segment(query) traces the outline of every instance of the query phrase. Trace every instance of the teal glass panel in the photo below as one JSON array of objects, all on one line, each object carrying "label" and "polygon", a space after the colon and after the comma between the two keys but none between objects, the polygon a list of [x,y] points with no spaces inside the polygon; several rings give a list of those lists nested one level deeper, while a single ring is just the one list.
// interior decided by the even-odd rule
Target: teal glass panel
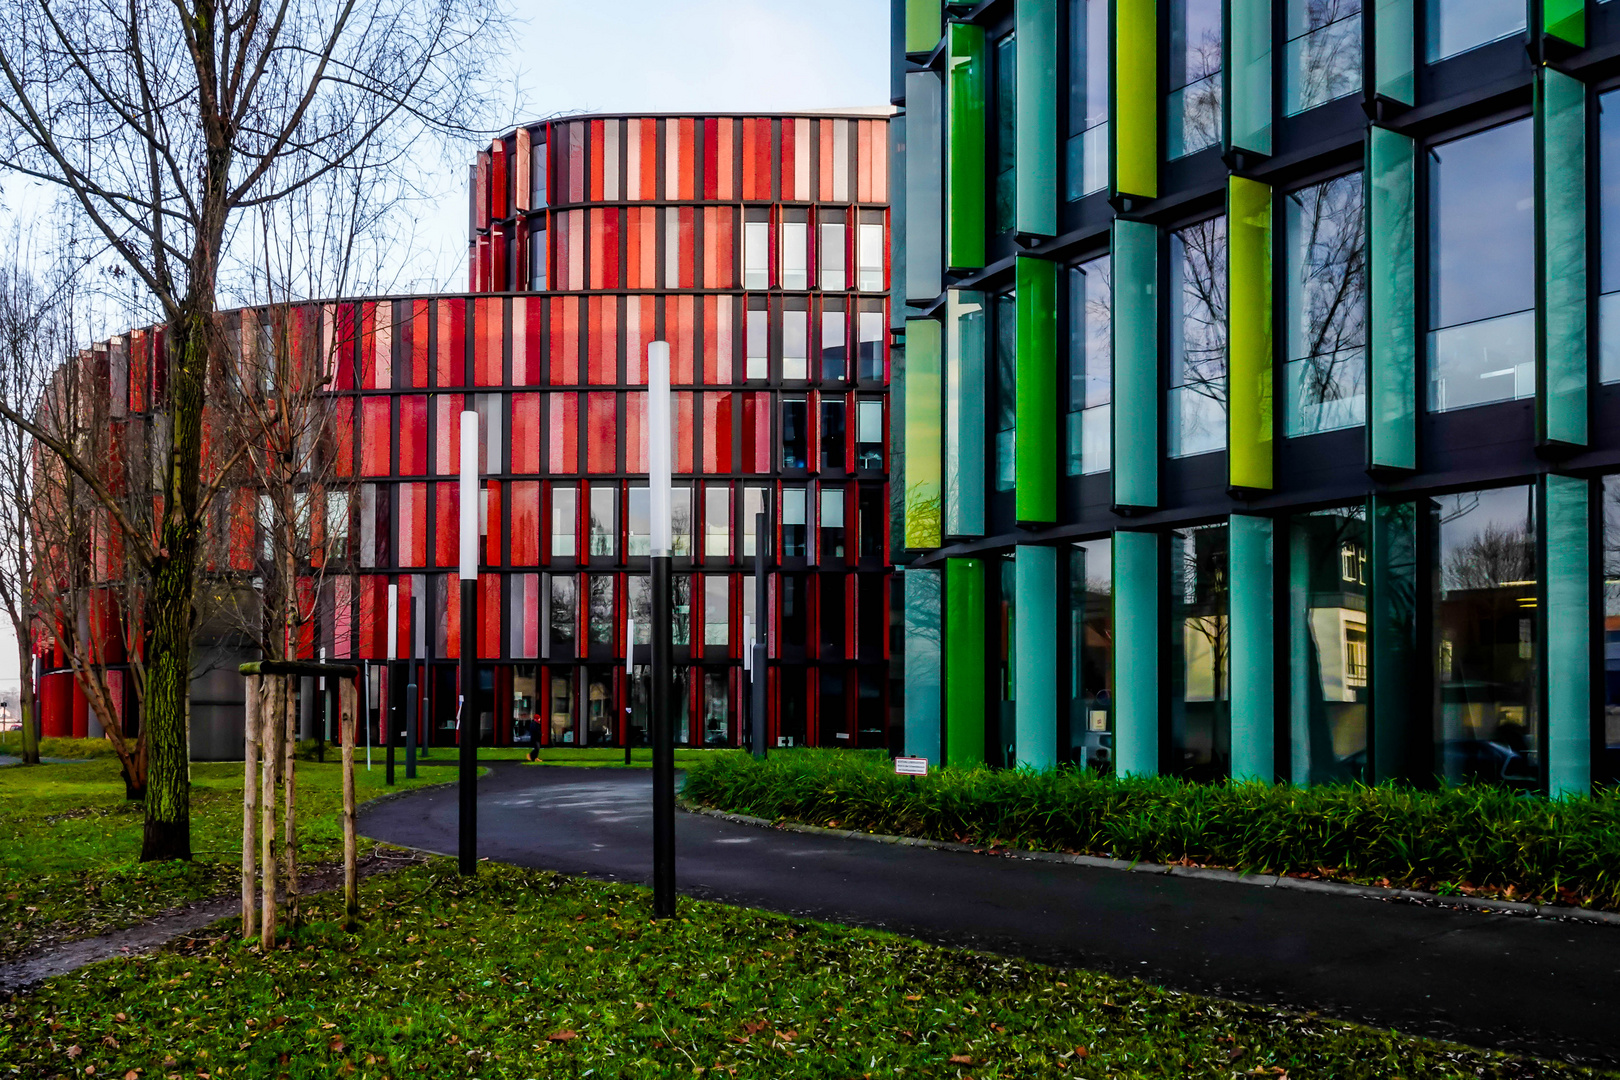
[{"label": "teal glass panel", "polygon": [[1287,568],[1289,591],[1286,616],[1291,781],[1297,785],[1366,780],[1367,757],[1369,541],[1365,507],[1357,506],[1294,516],[1289,525]]},{"label": "teal glass panel", "polygon": [[1016,182],[1017,205],[1015,225],[1017,232],[1050,237],[1057,232],[1058,162],[1057,101],[1058,0],[1017,0],[1015,34],[1020,54],[1017,67]]},{"label": "teal glass panel", "polygon": [[986,708],[985,595],[984,562],[973,558],[947,559],[945,587],[945,671],[950,672],[946,684],[946,739],[943,760],[953,766],[983,765]]},{"label": "teal glass panel", "polygon": [[1069,762],[1105,773],[1113,770],[1115,689],[1114,682],[1113,565],[1111,540],[1106,538],[1073,544],[1069,550],[1069,734],[1067,752]]},{"label": "teal glass panel", "polygon": [[944,533],[953,539],[982,536],[985,528],[985,429],[988,387],[986,382],[987,310],[983,292],[950,289],[947,294],[946,322],[945,497]]},{"label": "teal glass panel", "polygon": [[946,174],[946,263],[951,268],[976,269],[985,265],[987,213],[986,192],[988,164],[986,158],[988,61],[984,28],[975,25],[953,22],[948,25],[946,68],[947,89]]},{"label": "teal glass panel", "polygon": [[1227,13],[1228,24],[1226,36],[1228,88],[1226,96],[1228,147],[1270,156],[1272,143],[1272,0],[1228,0]]},{"label": "teal glass panel", "polygon": [[1021,598],[1016,581],[1017,572],[1014,549],[998,553],[989,564],[991,576],[988,584],[993,593],[991,602],[996,605],[988,630],[995,683],[994,711],[989,718],[995,729],[986,751],[986,764],[993,768],[1009,768],[1016,764],[1016,754],[1019,638],[1018,605]]},{"label": "teal glass panel", "polygon": [[1545,613],[1548,790],[1550,795],[1586,794],[1591,786],[1593,677],[1592,556],[1590,482],[1586,479],[1550,474],[1544,480],[1546,584]]},{"label": "teal glass panel", "polygon": [[906,335],[906,365],[902,399],[905,451],[904,489],[905,493],[904,546],[913,549],[935,548],[941,545],[941,453],[942,429],[941,360],[941,326],[933,319],[908,319]]},{"label": "teal glass panel", "polygon": [[1367,174],[1368,248],[1370,299],[1367,426],[1368,430],[1368,464],[1371,469],[1410,471],[1416,467],[1415,198],[1415,145],[1412,138],[1375,126],[1370,131]]},{"label": "teal glass panel", "polygon": [[995,459],[994,487],[999,492],[1013,491],[1017,484],[1017,390],[1018,342],[1015,294],[1003,293],[992,296],[994,385],[992,406],[994,410]]},{"label": "teal glass panel", "polygon": [[1114,734],[1115,770],[1117,775],[1156,775],[1159,771],[1159,702],[1161,641],[1159,629],[1160,585],[1159,537],[1156,533],[1119,531],[1113,535],[1113,613],[1115,660]]},{"label": "teal glass panel", "polygon": [[1418,568],[1417,503],[1374,497],[1372,502],[1371,577],[1369,584],[1369,624],[1373,768],[1369,781],[1401,780],[1424,781],[1430,777],[1426,745],[1431,727],[1426,700],[1413,695],[1412,687],[1425,685],[1429,679],[1422,669],[1425,650],[1420,650],[1417,635],[1418,621],[1417,572]]},{"label": "teal glass panel", "polygon": [[905,638],[904,647],[905,694],[904,715],[904,750],[907,755],[924,757],[936,765],[941,761],[941,572],[933,569],[908,568],[902,572]]},{"label": "teal glass panel", "polygon": [[1231,775],[1231,656],[1229,526],[1223,523],[1171,530],[1167,536],[1169,548],[1169,583],[1166,609],[1169,624],[1169,743],[1166,768],[1173,774],[1197,781],[1214,781]]},{"label": "teal glass panel", "polygon": [[942,88],[938,74],[927,71],[906,73],[906,94],[905,221],[905,299],[913,301],[929,301],[943,292],[943,174]]},{"label": "teal glass panel", "polygon": [[1375,0],[1374,17],[1374,93],[1406,105],[1415,105],[1415,70],[1416,44],[1414,6],[1420,0]]},{"label": "teal glass panel", "polygon": [[[886,233],[886,252],[890,261],[890,279],[896,291],[904,293],[909,287],[909,276],[907,250],[909,235],[907,215],[909,176],[906,153],[907,145],[907,115],[903,111],[891,117],[888,133],[889,173],[891,177],[905,178],[905,182],[891,181],[890,194],[890,226]],[[892,302],[889,306],[889,328],[894,331],[903,330],[906,304]]]},{"label": "teal glass panel", "polygon": [[1537,403],[1538,442],[1579,448],[1588,444],[1589,353],[1587,319],[1588,292],[1586,108],[1586,85],[1549,67],[1538,68],[1535,103],[1538,329]]},{"label": "teal glass panel", "polygon": [[1275,704],[1273,570],[1273,523],[1271,518],[1248,515],[1232,515],[1229,522],[1230,582],[1231,776],[1236,780],[1256,780],[1271,783],[1276,777],[1274,708]]},{"label": "teal glass panel", "polygon": [[1016,621],[1016,764],[1043,770],[1058,765],[1056,673],[1058,669],[1056,638],[1058,591],[1056,547],[1024,545],[1017,547],[1015,563],[1016,585],[1015,615]]},{"label": "teal glass panel", "polygon": [[1160,415],[1158,325],[1158,230],[1151,224],[1115,219],[1112,234],[1113,286],[1113,431],[1110,457],[1113,463],[1113,502],[1117,507],[1152,508],[1158,504],[1158,486]]},{"label": "teal glass panel", "polygon": [[1016,519],[1021,523],[1054,523],[1057,515],[1057,314],[1056,309],[1057,265],[1049,260],[1021,256],[1015,260],[1017,337],[1016,390]]}]

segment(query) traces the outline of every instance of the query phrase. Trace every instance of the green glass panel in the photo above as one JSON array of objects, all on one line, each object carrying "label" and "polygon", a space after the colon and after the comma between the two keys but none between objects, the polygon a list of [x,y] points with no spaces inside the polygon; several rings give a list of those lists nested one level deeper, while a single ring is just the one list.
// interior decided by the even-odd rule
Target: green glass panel
[{"label": "green glass panel", "polygon": [[985,529],[985,412],[988,404],[987,369],[987,310],[983,292],[950,289],[947,294],[946,318],[944,535],[954,538],[982,537]]},{"label": "green glass panel", "polygon": [[1414,5],[1418,0],[1376,0],[1374,11],[1374,89],[1376,94],[1407,105],[1415,104],[1415,40]]},{"label": "green glass panel", "polygon": [[943,111],[943,94],[939,75],[931,70],[906,74],[906,131],[907,147],[904,177],[905,294],[907,301],[930,301],[943,292]]},{"label": "green glass panel", "polygon": [[940,761],[941,739],[941,575],[939,570],[908,568],[902,572],[905,612],[904,672],[905,684],[904,727],[904,751],[907,755],[924,757],[935,763]]},{"label": "green glass panel", "polygon": [[1586,43],[1585,0],[1543,0],[1543,28],[1545,33],[1578,47],[1584,47]]},{"label": "green glass panel", "polygon": [[1273,486],[1272,195],[1270,186],[1234,175],[1228,182],[1228,413],[1229,481],[1231,488],[1242,491],[1269,491]]},{"label": "green glass panel", "polygon": [[1058,461],[1056,263],[1042,259],[1021,256],[1016,259],[1016,422],[1016,519],[1022,523],[1055,523],[1057,507],[1057,465]]},{"label": "green glass panel", "polygon": [[983,27],[962,23],[949,23],[947,38],[946,225],[947,266],[970,270],[984,266],[986,239],[986,182],[987,68],[986,39]]},{"label": "green glass panel", "polygon": [[1044,769],[1054,768],[1058,762],[1057,734],[1058,718],[1056,687],[1057,656],[1056,635],[1058,593],[1057,548],[1023,544],[1016,549],[1014,618],[1017,647],[1015,662],[1015,729],[1016,765]]},{"label": "green glass panel", "polygon": [[1227,111],[1224,128],[1229,137],[1229,147],[1270,156],[1272,144],[1272,0],[1229,0],[1227,7],[1228,28],[1222,39],[1227,52],[1225,63],[1228,86],[1222,102]]},{"label": "green glass panel", "polygon": [[1550,474],[1545,479],[1545,603],[1548,785],[1551,796],[1588,793],[1591,779],[1593,621],[1592,614],[1592,577],[1593,555],[1589,480]]},{"label": "green glass panel", "polygon": [[930,53],[940,42],[942,22],[942,0],[906,0],[905,17],[905,52],[910,53]]},{"label": "green glass panel", "polygon": [[1586,87],[1582,82],[1547,67],[1539,68],[1535,92],[1538,319],[1537,414],[1539,443],[1583,447],[1588,443],[1589,356],[1587,310],[1587,218]]},{"label": "green glass panel", "polygon": [[983,560],[973,558],[953,558],[946,561],[945,634],[946,708],[946,740],[942,759],[952,766],[969,766],[984,763],[986,699],[985,606],[985,577]]},{"label": "green glass panel", "polygon": [[1407,136],[1373,126],[1368,145],[1367,195],[1370,314],[1367,421],[1369,468],[1410,471],[1416,467],[1416,444],[1415,175],[1415,143]]},{"label": "green glass panel", "polygon": [[1115,632],[1115,766],[1117,775],[1156,775],[1159,770],[1159,710],[1161,641],[1159,623],[1160,599],[1159,536],[1151,532],[1119,532],[1113,536],[1113,621]]},{"label": "green glass panel", "polygon": [[941,326],[933,319],[909,319],[906,332],[906,366],[903,403],[906,456],[905,463],[905,547],[916,549],[934,548],[940,545],[942,403],[941,388]]},{"label": "green glass panel", "polygon": [[1418,645],[1417,567],[1419,562],[1417,531],[1418,503],[1373,497],[1368,620],[1372,714],[1372,773],[1367,780],[1427,780],[1430,771],[1420,756],[1432,732],[1431,705],[1427,695],[1413,694],[1413,688],[1428,685],[1429,675],[1424,671],[1425,653]]},{"label": "green glass panel", "polygon": [[1115,219],[1112,234],[1113,284],[1113,409],[1112,456],[1113,502],[1117,507],[1152,508],[1158,503],[1159,435],[1160,413],[1158,338],[1158,230],[1151,224]]},{"label": "green glass panel", "polygon": [[1248,515],[1232,515],[1229,525],[1229,584],[1231,717],[1230,724],[1232,779],[1271,782],[1275,779],[1273,547],[1273,523],[1270,518]]},{"label": "green glass panel", "polygon": [[1016,198],[1015,228],[1018,232],[1049,237],[1057,233],[1058,177],[1057,84],[1057,0],[1016,0],[1016,37],[1019,53],[1017,65]]},{"label": "green glass panel", "polygon": [[1157,0],[1114,0],[1114,60],[1111,70],[1113,92],[1110,99],[1112,113],[1109,134],[1113,142],[1112,162],[1112,194],[1149,199],[1157,197],[1159,145],[1158,129],[1159,113]]}]

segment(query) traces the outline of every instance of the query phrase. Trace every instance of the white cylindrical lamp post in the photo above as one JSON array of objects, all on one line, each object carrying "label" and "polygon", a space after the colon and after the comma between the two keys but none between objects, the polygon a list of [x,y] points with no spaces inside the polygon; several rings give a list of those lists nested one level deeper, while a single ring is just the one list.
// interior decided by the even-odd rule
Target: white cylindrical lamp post
[{"label": "white cylindrical lamp post", "polygon": [[476,711],[477,669],[477,585],[480,537],[480,496],[478,475],[479,419],[474,410],[461,413],[460,448],[459,513],[461,624],[461,698],[458,731],[459,753],[459,818],[458,857],[460,874],[469,875],[476,873],[476,788],[479,717]]},{"label": "white cylindrical lamp post", "polygon": [[649,695],[653,766],[654,918],[672,918],[676,915],[674,786],[672,708],[672,629],[671,544],[672,431],[668,342],[656,341],[648,345],[647,459],[649,471],[651,592],[651,665]]}]

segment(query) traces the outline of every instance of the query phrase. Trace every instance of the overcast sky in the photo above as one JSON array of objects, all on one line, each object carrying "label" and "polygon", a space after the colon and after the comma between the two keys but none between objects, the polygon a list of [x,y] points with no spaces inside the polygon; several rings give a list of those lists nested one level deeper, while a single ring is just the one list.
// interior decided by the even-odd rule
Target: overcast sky
[{"label": "overcast sky", "polygon": [[[512,0],[517,23],[512,42],[488,42],[489,54],[515,57],[506,115],[489,117],[493,128],[574,111],[769,111],[887,105],[889,4],[883,0],[680,0]],[[440,211],[418,222],[417,242],[435,253],[432,263],[413,270],[453,289],[465,286],[465,169],[478,147],[468,146],[463,162],[433,162],[426,183],[444,192]],[[17,660],[9,625],[0,626],[0,681],[15,678]],[[418,277],[411,285],[428,290],[434,281]]]}]

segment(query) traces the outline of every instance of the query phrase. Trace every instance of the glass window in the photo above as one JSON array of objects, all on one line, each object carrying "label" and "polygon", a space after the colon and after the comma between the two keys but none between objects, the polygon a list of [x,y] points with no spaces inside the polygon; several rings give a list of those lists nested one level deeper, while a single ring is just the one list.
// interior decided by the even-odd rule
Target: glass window
[{"label": "glass window", "polygon": [[809,379],[808,319],[810,314],[803,306],[796,308],[786,308],[782,313],[782,379],[802,381]]},{"label": "glass window", "polygon": [[573,656],[577,620],[576,597],[576,576],[571,574],[549,574],[548,609],[547,621],[548,633],[548,658],[568,658]]},{"label": "glass window", "polygon": [[730,746],[728,675],[723,671],[705,671],[704,676],[703,737],[704,745],[710,747]]},{"label": "glass window", "polygon": [[997,491],[1012,491],[1015,485],[1016,425],[1016,300],[1014,294],[1000,294],[993,298],[995,322],[995,448],[996,462],[995,487]]},{"label": "glass window", "polygon": [[628,491],[627,526],[627,555],[631,557],[650,556],[650,492],[645,484],[638,485],[632,484]]},{"label": "glass window", "polygon": [[845,496],[843,488],[823,486],[820,493],[820,549],[822,558],[842,560],[845,555]]},{"label": "glass window", "polygon": [[802,291],[808,288],[808,227],[803,211],[788,211],[789,217],[781,222],[781,230],[782,288]]},{"label": "glass window", "polygon": [[671,574],[672,612],[672,637],[674,645],[689,645],[691,628],[691,598],[692,576],[688,574]]},{"label": "glass window", "polygon": [[1620,381],[1620,92],[1612,92],[1598,97],[1600,201],[1600,279],[1598,305],[1599,375],[1603,382]]},{"label": "glass window", "polygon": [[[780,598],[781,641],[784,646],[801,649],[806,645],[808,622],[808,575],[801,573],[787,573],[777,576]],[[784,713],[791,709],[802,710],[803,698],[790,692],[791,679],[784,676],[782,693],[779,697]],[[786,666],[785,670],[796,672],[801,686],[805,668],[798,665]]]},{"label": "glass window", "polygon": [[1362,0],[1287,0],[1284,83],[1285,114],[1293,115],[1332,100],[1360,91],[1362,87]]},{"label": "glass window", "polygon": [[782,490],[782,553],[784,557],[804,557],[807,553],[807,520],[806,489],[802,487],[789,487]]},{"label": "glass window", "polygon": [[880,292],[884,289],[883,276],[885,245],[881,212],[863,211],[858,234],[858,289],[863,292]]},{"label": "glass window", "polygon": [[1481,781],[1525,788],[1539,787],[1540,728],[1537,695],[1538,568],[1533,488],[1523,486],[1442,496],[1430,505],[1437,525],[1434,612],[1436,671],[1436,771],[1449,782]]},{"label": "glass window", "polygon": [[1605,476],[1603,480],[1602,504],[1603,642],[1603,719],[1604,775],[1612,781],[1616,763],[1620,761],[1620,476]]},{"label": "glass window", "polygon": [[1526,30],[1526,6],[1523,0],[1426,0],[1427,8],[1426,34],[1428,62],[1435,62]]},{"label": "glass window", "polygon": [[[885,320],[880,306],[870,309],[864,307],[858,314],[858,369],[857,376],[861,381],[880,382],[884,377],[883,347],[885,338]],[[862,301],[864,305],[872,302]]]},{"label": "glass window", "polygon": [[[764,289],[769,287],[769,223],[761,211],[749,211],[749,219],[744,222],[744,289]],[[755,215],[761,215],[756,221]]]},{"label": "glass window", "polygon": [[743,492],[742,519],[742,555],[747,558],[752,558],[756,552],[756,527],[757,515],[765,512],[767,489],[758,487],[744,487]]},{"label": "glass window", "polygon": [[634,622],[634,644],[643,645],[651,644],[652,604],[651,579],[649,575],[629,575],[627,585],[627,617]]},{"label": "glass window", "polygon": [[1069,554],[1070,670],[1070,720],[1069,761],[1103,773],[1113,771],[1113,646],[1111,539],[1102,539],[1073,544]]},{"label": "glass window", "polygon": [[543,291],[548,288],[547,267],[547,230],[541,226],[531,230],[530,237],[529,263],[530,287],[531,291]]},{"label": "glass window", "polygon": [[705,558],[729,558],[731,493],[728,485],[710,484],[705,489]]},{"label": "glass window", "polygon": [[1524,119],[1430,148],[1430,315],[1427,339],[1430,409],[1441,411],[1534,395],[1535,261],[1531,138],[1532,121]]},{"label": "glass window", "polygon": [[552,487],[551,528],[552,535],[551,552],[552,557],[574,558],[576,554],[576,528],[577,514],[576,491],[572,485],[558,484]]},{"label": "glass window", "polygon": [[808,434],[807,429],[808,425],[807,402],[803,399],[786,399],[782,400],[782,468],[787,469],[807,469]]},{"label": "glass window", "polygon": [[589,553],[593,556],[612,556],[616,553],[618,496],[617,486],[593,484],[590,490],[590,516]]},{"label": "glass window", "polygon": [[350,551],[350,493],[346,491],[328,491],[327,496],[326,532],[327,552],[329,557],[341,559],[349,557]]},{"label": "glass window", "polygon": [[1108,116],[1109,112],[1109,0],[1069,0],[1069,109],[1066,154],[1066,198],[1073,200],[1106,188],[1109,176]]},{"label": "glass window", "polygon": [[818,231],[818,278],[820,288],[824,290],[843,290],[847,288],[846,254],[846,228],[841,211],[824,211],[821,215]]},{"label": "glass window", "polygon": [[1222,137],[1222,0],[1169,0],[1169,66],[1166,137],[1168,158],[1173,159],[1219,144]]},{"label": "glass window", "polygon": [[1286,432],[1290,437],[1363,424],[1365,407],[1366,262],[1361,173],[1355,173],[1284,195],[1283,199],[1287,270],[1284,285],[1287,307]]},{"label": "glass window", "polygon": [[723,646],[729,644],[729,578],[722,574],[704,575],[704,644]]},{"label": "glass window", "polygon": [[847,318],[842,301],[830,300],[824,302],[820,330],[820,377],[827,381],[845,380],[848,375]]},{"label": "glass window", "polygon": [[1016,210],[1016,45],[1013,35],[1009,34],[997,40],[995,47],[995,146],[993,226],[996,233],[1013,229]]},{"label": "glass window", "polygon": [[878,487],[868,485],[860,487],[858,494],[858,514],[859,552],[861,558],[881,558],[883,551],[885,508],[882,489]]},{"label": "glass window", "polygon": [[530,196],[530,209],[541,209],[547,207],[549,198],[548,192],[547,141],[543,139],[531,143]]},{"label": "glass window", "polygon": [[1366,779],[1367,771],[1369,658],[1367,625],[1368,529],[1364,507],[1349,507],[1296,516],[1291,521],[1287,562],[1289,578],[1288,618],[1289,694],[1292,781],[1300,785]]},{"label": "glass window", "polygon": [[768,378],[769,366],[769,329],[768,312],[765,300],[752,300],[746,314],[746,359],[745,378],[750,381],[763,381]]},{"label": "glass window", "polygon": [[1230,766],[1229,608],[1227,571],[1228,543],[1226,524],[1172,530],[1170,535],[1171,771],[1190,779],[1205,781],[1226,777]]},{"label": "glass window", "polygon": [[823,471],[843,471],[845,467],[845,402],[841,399],[823,398],[821,405],[819,468]]},{"label": "glass window", "polygon": [[883,466],[882,434],[883,430],[883,402],[875,400],[862,400],[857,403],[856,463],[858,469],[881,470]]},{"label": "glass window", "polygon": [[611,644],[614,639],[614,589],[616,576],[609,574],[594,574],[588,576],[588,619],[589,641],[593,644]]},{"label": "glass window", "polygon": [[1168,299],[1170,304],[1170,382],[1167,424],[1170,457],[1183,457],[1224,449],[1226,442],[1227,367],[1226,328],[1226,239],[1224,218],[1216,218],[1170,234]]},{"label": "glass window", "polygon": [[1112,380],[1111,319],[1111,259],[1105,255],[1068,270],[1069,295],[1068,392],[1066,421],[1067,475],[1096,474],[1111,468],[1111,402]]},{"label": "glass window", "polygon": [[692,490],[690,486],[677,484],[673,486],[670,495],[671,531],[671,556],[690,556],[692,552]]}]

